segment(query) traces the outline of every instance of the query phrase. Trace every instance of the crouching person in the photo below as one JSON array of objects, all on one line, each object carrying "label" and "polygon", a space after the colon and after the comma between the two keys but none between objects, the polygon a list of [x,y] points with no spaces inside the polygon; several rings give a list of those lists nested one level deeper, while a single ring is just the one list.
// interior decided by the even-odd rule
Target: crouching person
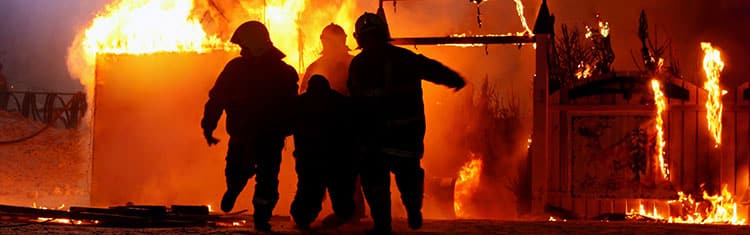
[{"label": "crouching person", "polygon": [[295,167],[298,179],[297,191],[291,206],[291,214],[299,229],[309,229],[311,223],[318,217],[326,190],[329,194],[334,212],[334,221],[323,221],[329,225],[340,225],[352,220],[355,208],[354,196],[356,175],[356,161],[354,153],[350,111],[347,97],[331,89],[330,85],[326,78],[320,75],[315,75],[310,78],[307,92],[298,97],[296,104],[296,120],[293,131],[295,146],[294,156],[296,160]]}]

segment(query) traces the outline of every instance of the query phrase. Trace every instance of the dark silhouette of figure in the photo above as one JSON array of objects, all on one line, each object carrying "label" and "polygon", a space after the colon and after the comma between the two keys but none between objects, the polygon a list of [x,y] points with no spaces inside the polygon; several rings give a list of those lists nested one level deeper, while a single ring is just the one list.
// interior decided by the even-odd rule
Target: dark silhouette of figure
[{"label": "dark silhouette of figure", "polygon": [[302,80],[300,87],[301,92],[305,92],[308,87],[308,81],[312,75],[319,74],[327,78],[333,90],[348,96],[349,92],[346,83],[348,75],[348,69],[353,56],[349,54],[350,50],[346,44],[346,34],[344,30],[341,26],[331,23],[323,29],[320,37],[323,47],[321,55],[318,59],[309,65]]},{"label": "dark silhouette of figure", "polygon": [[421,159],[424,151],[423,140],[425,132],[425,122],[421,83],[422,79],[454,88],[458,92],[465,84],[464,79],[454,71],[436,61],[402,48],[391,45],[385,22],[380,16],[370,13],[365,13],[356,22],[354,35],[363,51],[352,60],[349,72],[348,87],[354,104],[355,126],[358,133],[363,159],[361,173],[362,184],[374,223],[372,234],[389,234],[391,229],[390,172],[395,174],[396,183],[408,215],[409,226],[414,230],[422,227],[422,217],[421,210],[423,197],[424,171],[421,167]]},{"label": "dark silhouette of figure", "polygon": [[266,28],[261,22],[249,21],[239,26],[230,40],[242,48],[240,56],[231,60],[220,74],[209,94],[201,124],[209,146],[219,142],[212,134],[223,111],[227,113],[226,128],[230,136],[225,171],[227,189],[222,198],[221,209],[225,212],[231,211],[237,197],[244,188],[251,177],[255,176],[256,183],[253,198],[255,228],[260,231],[270,231],[269,221],[279,197],[278,188],[278,174],[280,169],[281,155],[285,137],[291,135],[291,110],[298,88],[298,75],[294,68],[282,61],[285,55],[273,46]]},{"label": "dark silhouette of figure", "polygon": [[0,63],[0,111],[8,110],[7,109],[10,94],[9,83],[4,75],[2,71],[3,67],[3,63]]},{"label": "dark silhouette of figure", "polygon": [[310,78],[308,90],[297,99],[295,113],[296,120],[293,131],[295,144],[296,172],[298,177],[297,191],[291,206],[291,214],[300,229],[309,229],[309,225],[315,220],[320,211],[323,198],[327,189],[331,199],[335,217],[328,217],[330,225],[339,225],[351,220],[354,216],[355,204],[353,197],[355,191],[356,169],[356,164],[353,133],[351,123],[352,119],[350,105],[348,98],[331,88],[329,83],[323,76],[315,74]]},{"label": "dark silhouette of figure", "polygon": [[[308,67],[303,77],[300,87],[301,92],[305,92],[308,88],[308,82],[311,76],[315,74],[319,74],[327,78],[332,89],[346,96],[350,95],[347,87],[348,69],[353,56],[349,54],[350,49],[346,44],[347,35],[343,28],[337,24],[331,23],[322,30],[320,37],[323,48],[321,56]],[[356,204],[355,213],[355,218],[362,218],[366,217],[365,213],[364,200],[360,182],[358,177],[355,187],[354,199]]]}]

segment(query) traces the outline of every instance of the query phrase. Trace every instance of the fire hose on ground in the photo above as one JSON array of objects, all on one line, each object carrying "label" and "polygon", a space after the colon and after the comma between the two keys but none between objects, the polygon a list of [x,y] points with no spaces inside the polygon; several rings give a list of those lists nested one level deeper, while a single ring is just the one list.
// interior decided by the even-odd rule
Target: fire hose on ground
[{"label": "fire hose on ground", "polygon": [[0,145],[6,145],[18,143],[31,139],[37,136],[45,131],[51,127],[54,126],[57,121],[66,111],[71,110],[75,104],[78,104],[80,99],[85,99],[85,97],[82,93],[78,93],[73,96],[64,106],[59,112],[55,112],[52,114],[52,118],[49,119],[43,127],[29,135],[20,138],[9,140],[0,140]]}]

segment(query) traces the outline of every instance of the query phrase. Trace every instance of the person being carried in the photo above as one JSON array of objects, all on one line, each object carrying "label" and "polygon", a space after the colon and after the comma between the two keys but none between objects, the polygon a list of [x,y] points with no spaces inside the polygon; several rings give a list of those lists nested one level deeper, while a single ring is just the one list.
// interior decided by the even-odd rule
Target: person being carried
[{"label": "person being carried", "polygon": [[356,169],[356,164],[351,121],[350,105],[347,97],[332,89],[328,81],[325,77],[315,74],[309,80],[309,86],[306,92],[297,99],[293,131],[295,147],[294,155],[296,160],[295,167],[298,179],[297,191],[291,206],[291,214],[299,229],[309,229],[311,224],[317,217],[321,209],[322,201],[327,189],[330,196],[334,214],[337,219],[334,225],[339,225],[349,221],[353,218],[355,210],[355,203],[353,197],[355,191]]},{"label": "person being carried", "polygon": [[[316,74],[324,76],[329,82],[332,89],[346,96],[350,95],[347,87],[348,69],[353,56],[349,54],[350,49],[346,43],[347,35],[344,29],[336,24],[332,23],[323,28],[320,38],[323,49],[319,58],[309,65],[301,81],[300,88],[301,93],[307,91],[310,78]],[[357,177],[354,194],[355,206],[355,215],[356,219],[366,218],[364,198],[359,178]],[[335,215],[331,215],[323,221],[336,221]]]}]

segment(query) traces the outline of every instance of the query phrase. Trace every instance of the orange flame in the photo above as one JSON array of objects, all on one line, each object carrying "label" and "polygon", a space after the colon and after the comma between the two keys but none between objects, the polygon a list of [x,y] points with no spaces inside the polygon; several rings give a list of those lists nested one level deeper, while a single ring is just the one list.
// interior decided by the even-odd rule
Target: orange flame
[{"label": "orange flame", "polygon": [[655,127],[657,132],[656,139],[656,154],[659,164],[662,175],[664,179],[669,179],[669,170],[668,165],[665,161],[664,156],[664,148],[666,144],[664,137],[664,129],[663,113],[666,108],[666,100],[660,84],[658,80],[654,79],[651,82],[652,88],[654,95],[654,100],[657,107],[657,114]]},{"label": "orange flame", "polygon": [[[230,51],[238,51],[238,47],[215,35],[208,34],[200,23],[203,15],[194,13],[200,10],[210,11],[197,6],[198,0],[115,0],[100,11],[86,28],[80,31],[68,51],[68,69],[72,77],[78,78],[85,87],[89,96],[89,103],[93,103],[96,56],[100,54],[128,54],[179,53],[205,53],[217,50]],[[273,43],[287,55],[286,61],[292,65],[299,71],[303,71],[304,64],[312,62],[320,53],[319,32],[327,25],[334,21],[345,29],[352,29],[354,24],[354,8],[357,1],[349,0],[343,1],[341,5],[318,9],[303,21],[299,20],[301,15],[307,8],[308,3],[315,2],[310,0],[266,0],[263,5],[251,4],[246,1],[240,1],[240,8],[232,10],[242,13],[237,19],[227,19],[228,27],[234,27],[248,20],[257,20],[267,24]],[[354,39],[349,37],[348,44],[354,43]],[[313,30],[305,33],[302,28]]]},{"label": "orange flame", "polygon": [[[36,222],[44,223],[63,224],[68,224],[79,225],[84,224],[84,221],[80,220],[74,220],[67,218],[53,218],[43,217],[39,217],[33,220]],[[61,204],[61,205],[55,208],[50,208],[43,206],[39,205],[35,202],[32,203],[32,208],[44,210],[62,210],[66,207],[65,204]],[[97,222],[91,221],[90,223],[99,223]]]},{"label": "orange flame", "polygon": [[687,195],[682,192],[678,192],[679,200],[667,201],[671,205],[676,205],[679,210],[677,216],[665,215],[661,213],[656,209],[656,205],[653,205],[651,211],[647,211],[642,203],[639,203],[639,210],[631,209],[626,214],[631,217],[636,215],[658,220],[665,220],[669,223],[700,224],[721,224],[746,225],[746,219],[738,217],[737,210],[737,204],[734,200],[733,195],[727,190],[727,186],[724,185],[720,194],[716,195],[710,195],[704,190],[702,198],[705,200],[701,202],[696,202],[691,195]]},{"label": "orange flame", "polygon": [[721,58],[721,52],[713,47],[710,43],[702,42],[701,47],[704,52],[703,67],[707,80],[704,84],[704,89],[706,89],[708,93],[708,98],[705,105],[707,110],[706,116],[708,123],[708,128],[712,135],[715,141],[715,147],[717,147],[721,144],[722,128],[722,121],[723,105],[721,99],[723,93],[720,87],[720,74],[724,67],[724,63]]},{"label": "orange flame", "polygon": [[[604,38],[605,38],[609,37],[610,29],[609,23],[607,21],[601,20],[597,15],[598,32],[596,32]],[[586,31],[585,38],[589,39],[593,37],[595,32],[594,28],[590,26],[586,25],[588,26],[585,26]]]},{"label": "orange flame", "polygon": [[584,64],[584,62],[582,60],[577,67],[577,71],[575,75],[578,80],[582,79],[587,78],[592,76],[593,69],[591,65],[587,64]]},{"label": "orange flame", "polygon": [[518,33],[517,35],[521,36],[525,34],[532,36],[534,35],[527,22],[526,18],[524,14],[524,5],[522,1],[520,0],[514,0],[516,6],[516,10],[519,17],[522,25],[525,31],[523,32]]},{"label": "orange flame", "polygon": [[[194,7],[193,1],[160,0],[142,1],[128,1],[120,0],[106,7],[105,13],[97,16],[93,21],[90,27],[84,31],[83,45],[86,52],[94,55],[102,53],[125,54],[146,54],[160,52],[205,52],[215,49],[224,49],[225,43],[216,36],[206,34],[197,18],[190,17]],[[158,23],[153,22],[158,18]]]},{"label": "orange flame", "polygon": [[[92,20],[88,27],[78,33],[68,52],[67,65],[72,77],[77,78],[86,87],[89,103],[93,103],[96,56],[100,54],[146,54],[162,52],[189,52],[202,53],[218,49],[230,49],[234,47],[215,36],[209,35],[204,31],[197,18],[190,16],[195,4],[192,0],[116,0],[110,4]],[[93,112],[86,112],[89,116]]]},{"label": "orange flame", "polygon": [[454,190],[454,211],[457,217],[464,218],[468,216],[467,212],[465,210],[466,203],[471,200],[471,197],[478,187],[479,183],[480,174],[482,167],[482,160],[474,157],[476,156],[472,152],[471,157],[472,159],[465,164],[459,172],[459,176],[455,183]]}]

